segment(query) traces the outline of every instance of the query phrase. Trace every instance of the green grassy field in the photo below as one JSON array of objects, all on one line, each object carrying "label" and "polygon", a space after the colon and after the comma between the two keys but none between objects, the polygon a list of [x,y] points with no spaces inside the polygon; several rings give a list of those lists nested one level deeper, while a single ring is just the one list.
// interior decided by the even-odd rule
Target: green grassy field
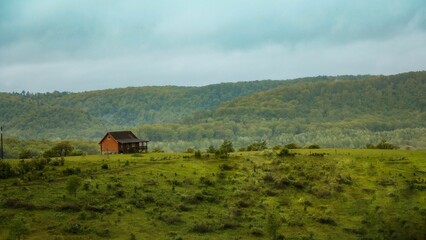
[{"label": "green grassy field", "polygon": [[[18,176],[0,180],[0,239],[14,239],[21,237],[28,239],[259,239],[426,239],[426,150],[421,150],[306,149],[290,151],[296,156],[278,157],[273,151],[233,153],[228,159],[217,159],[212,156],[196,159],[192,154],[174,153],[152,153],[140,155],[124,155],[65,157],[63,167],[58,159],[53,159],[41,170],[34,170]],[[76,176],[82,181],[75,194],[67,190],[67,186]],[[6,160],[16,168],[20,166],[19,161]]]}]

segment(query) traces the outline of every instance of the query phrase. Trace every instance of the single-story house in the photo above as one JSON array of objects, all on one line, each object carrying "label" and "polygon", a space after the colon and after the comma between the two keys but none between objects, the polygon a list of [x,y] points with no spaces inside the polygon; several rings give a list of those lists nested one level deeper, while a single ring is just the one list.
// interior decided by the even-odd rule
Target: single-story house
[{"label": "single-story house", "polygon": [[148,152],[148,140],[139,139],[130,131],[117,131],[113,132],[107,132],[100,142],[99,142],[101,154],[107,154],[128,153],[137,153]]}]

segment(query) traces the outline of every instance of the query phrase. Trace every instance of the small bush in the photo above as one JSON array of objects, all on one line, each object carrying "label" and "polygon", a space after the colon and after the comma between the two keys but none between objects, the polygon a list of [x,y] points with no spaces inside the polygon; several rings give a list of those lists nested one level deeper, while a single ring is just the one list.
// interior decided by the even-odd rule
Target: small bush
[{"label": "small bush", "polygon": [[214,184],[214,182],[208,178],[206,177],[201,177],[200,179],[200,183],[206,186],[213,186]]},{"label": "small bush", "polygon": [[170,225],[174,225],[185,222],[177,215],[160,215],[158,219]]},{"label": "small bush", "polygon": [[320,216],[322,217],[317,217],[316,219],[319,223],[324,224],[336,226],[337,224],[334,219],[328,216]]},{"label": "small bush", "polygon": [[104,163],[105,164],[102,164],[101,168],[104,170],[108,170],[109,168],[108,164]]},{"label": "small bush", "polygon": [[0,161],[0,179],[4,179],[12,177],[14,177],[16,174],[12,167],[10,163],[4,161]]},{"label": "small bush", "polygon": [[6,199],[3,204],[3,206],[7,208],[18,209],[32,210],[36,210],[37,208],[34,204],[30,203],[22,202],[21,200],[13,198],[9,198],[11,199]]},{"label": "small bush", "polygon": [[68,180],[66,184],[66,188],[69,194],[74,196],[77,197],[77,191],[80,186],[81,186],[82,182],[81,178],[80,178],[76,176],[71,176]]},{"label": "small bush", "polygon": [[201,152],[200,150],[196,150],[194,153],[194,157],[198,159],[200,159],[202,157]]},{"label": "small bush", "polygon": [[295,156],[295,155],[294,153],[290,153],[289,149],[285,148],[284,148],[282,149],[281,149],[279,153],[278,152],[277,156],[282,157],[291,156]]},{"label": "small bush", "polygon": [[311,149],[320,149],[320,146],[317,144],[312,144],[314,145],[310,145],[306,148]]},{"label": "small bush", "polygon": [[63,157],[57,159],[55,159],[52,161],[50,161],[50,165],[55,166],[64,166],[64,163],[65,161]]},{"label": "small bush", "polygon": [[192,226],[191,229],[192,232],[201,233],[206,233],[213,232],[215,229],[214,225],[211,223],[203,222],[199,222],[201,223],[197,223]]},{"label": "small bush", "polygon": [[223,164],[219,165],[219,168],[223,171],[229,171],[234,169],[235,167],[235,166],[228,164],[224,163],[226,164]]},{"label": "small bush", "polygon": [[67,233],[72,234],[81,234],[86,231],[86,227],[85,227],[82,225],[78,223],[71,223],[69,226],[65,227],[64,231]]},{"label": "small bush", "polygon": [[288,143],[290,144],[286,144],[285,147],[285,148],[290,149],[299,149],[302,147],[294,143]]},{"label": "small bush", "polygon": [[234,221],[228,221],[230,222],[225,222],[222,227],[222,229],[226,230],[229,229],[235,229],[240,227],[242,225],[238,222]]},{"label": "small bush", "polygon": [[124,198],[125,196],[125,191],[123,190],[118,190],[115,192],[115,196],[119,198]]},{"label": "small bush", "polygon": [[79,175],[81,173],[81,169],[79,168],[66,168],[66,169],[62,171],[65,176],[75,175]]},{"label": "small bush", "polygon": [[79,205],[74,203],[66,203],[62,205],[61,204],[58,208],[57,206],[57,210],[61,211],[78,212],[82,210],[82,206]]},{"label": "small bush", "polygon": [[194,149],[192,148],[188,148],[183,152],[186,153],[194,153]]}]

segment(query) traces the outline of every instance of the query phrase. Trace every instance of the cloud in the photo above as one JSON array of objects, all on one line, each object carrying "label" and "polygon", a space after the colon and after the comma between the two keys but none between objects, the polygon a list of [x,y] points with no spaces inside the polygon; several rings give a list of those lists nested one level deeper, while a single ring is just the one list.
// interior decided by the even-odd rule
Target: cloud
[{"label": "cloud", "polygon": [[274,1],[214,1],[207,3],[203,1],[114,1],[110,0],[100,1],[31,0],[23,1],[0,1],[0,91],[50,91],[57,90],[78,91],[118,87],[149,85],[201,85],[219,82],[264,79],[282,79],[318,75],[359,74],[388,74],[413,70],[424,70],[426,65],[423,60],[426,55],[426,3],[420,0],[406,1],[401,0],[355,1],[326,0],[320,1],[297,0]]}]

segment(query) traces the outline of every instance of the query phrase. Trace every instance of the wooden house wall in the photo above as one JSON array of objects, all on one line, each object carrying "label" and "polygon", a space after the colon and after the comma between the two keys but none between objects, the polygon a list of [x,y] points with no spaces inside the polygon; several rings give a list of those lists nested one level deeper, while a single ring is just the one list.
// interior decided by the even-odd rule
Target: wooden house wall
[{"label": "wooden house wall", "polygon": [[117,141],[109,134],[108,136],[104,138],[101,144],[101,148],[103,153],[118,153],[119,151],[119,145]]}]

